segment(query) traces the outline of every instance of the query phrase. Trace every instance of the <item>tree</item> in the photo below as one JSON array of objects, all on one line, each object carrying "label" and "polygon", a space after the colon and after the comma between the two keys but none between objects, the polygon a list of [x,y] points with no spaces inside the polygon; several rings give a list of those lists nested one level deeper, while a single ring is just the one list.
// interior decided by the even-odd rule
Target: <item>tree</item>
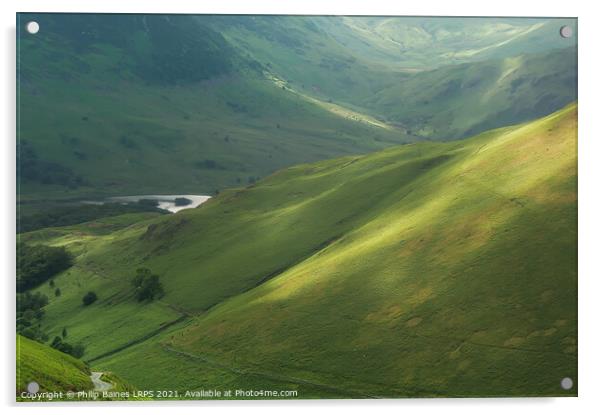
[{"label": "tree", "polygon": [[17,295],[16,329],[16,331],[24,336],[33,340],[44,342],[47,341],[48,337],[45,332],[41,329],[41,325],[40,321],[44,315],[43,307],[45,307],[48,303],[48,298],[44,295],[38,292],[32,294],[30,291],[22,294]]},{"label": "tree", "polygon": [[186,206],[192,204],[192,200],[189,199],[184,197],[178,197],[174,199],[175,206]]},{"label": "tree", "polygon": [[61,337],[57,336],[56,335],[51,343],[51,347],[57,349],[62,344],[62,340]]},{"label": "tree", "polygon": [[147,300],[151,301],[164,295],[164,291],[158,275],[152,273],[150,269],[146,268],[138,268],[136,274],[132,280],[132,284],[135,288],[135,295],[138,301],[141,302]]},{"label": "tree", "polygon": [[61,296],[61,292],[60,288],[57,287],[55,291],[55,295],[56,297],[60,297]]},{"label": "tree", "polygon": [[20,330],[19,331],[20,334],[25,337],[39,342],[44,342],[48,340],[48,336],[43,332],[39,326],[35,326],[30,327],[27,327]]},{"label": "tree", "polygon": [[68,334],[67,329],[65,326],[62,331],[62,338],[64,339],[66,338]]},{"label": "tree", "polygon": [[67,342],[64,342],[60,336],[56,336],[53,340],[50,345],[51,347],[60,351],[64,353],[69,354],[77,358],[81,358],[84,354],[86,348],[81,344],[73,345]]},{"label": "tree", "polygon": [[17,312],[23,312],[27,310],[40,310],[48,304],[48,297],[45,295],[38,292],[33,293],[29,292],[17,295]]},{"label": "tree", "polygon": [[72,260],[71,256],[64,247],[53,247],[41,245],[27,245],[20,242],[17,246],[17,291],[22,292],[37,286],[46,281],[59,272],[69,268],[72,264]]},{"label": "tree", "polygon": [[85,351],[85,347],[81,344],[77,344],[72,347],[71,355],[77,358],[81,358],[84,355]]},{"label": "tree", "polygon": [[91,291],[89,291],[82,299],[83,305],[86,306],[90,305],[96,301],[98,297],[97,296],[95,292]]}]

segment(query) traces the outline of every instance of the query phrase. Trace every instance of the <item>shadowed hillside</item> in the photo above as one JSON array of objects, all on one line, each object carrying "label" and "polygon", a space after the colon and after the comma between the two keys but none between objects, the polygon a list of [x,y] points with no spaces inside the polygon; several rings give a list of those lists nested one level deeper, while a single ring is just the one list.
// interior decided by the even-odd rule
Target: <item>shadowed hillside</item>
[{"label": "shadowed hillside", "polygon": [[42,28],[34,37],[21,29],[18,46],[19,84],[19,135],[17,156],[20,202],[128,194],[135,192],[166,193],[177,187],[179,192],[213,194],[221,189],[252,183],[278,169],[292,165],[349,154],[363,153],[410,141],[402,131],[382,124],[368,123],[340,112],[326,111],[318,103],[284,89],[267,77],[261,64],[232,47],[219,32],[189,16],[139,15],[23,14],[20,21],[37,20]]}]

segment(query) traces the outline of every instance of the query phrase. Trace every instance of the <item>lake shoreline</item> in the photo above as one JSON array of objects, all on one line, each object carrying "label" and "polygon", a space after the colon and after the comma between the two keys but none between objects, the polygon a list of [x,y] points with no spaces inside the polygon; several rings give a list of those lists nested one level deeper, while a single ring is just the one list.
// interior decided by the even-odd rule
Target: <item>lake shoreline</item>
[{"label": "lake shoreline", "polygon": [[[138,203],[142,200],[151,200],[157,202],[157,208],[166,210],[172,213],[176,213],[182,210],[196,208],[211,198],[211,196],[203,195],[177,194],[179,195],[143,195],[121,196],[108,197],[101,201],[85,201],[81,203],[95,204],[118,203],[122,203],[126,204],[131,203]],[[187,199],[191,203],[181,204],[176,203],[176,199]]]}]

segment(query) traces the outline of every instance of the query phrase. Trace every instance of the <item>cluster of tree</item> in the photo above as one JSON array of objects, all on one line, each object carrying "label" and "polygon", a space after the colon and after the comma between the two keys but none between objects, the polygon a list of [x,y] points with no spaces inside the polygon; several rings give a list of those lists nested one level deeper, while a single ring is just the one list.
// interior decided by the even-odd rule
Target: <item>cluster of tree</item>
[{"label": "cluster of tree", "polygon": [[44,315],[43,307],[48,304],[48,297],[38,292],[34,293],[26,292],[27,293],[17,294],[16,331],[25,337],[41,342],[48,340],[48,336],[41,330],[41,320]]},{"label": "cluster of tree", "polygon": [[148,300],[149,301],[162,297],[164,294],[164,290],[158,275],[152,273],[150,269],[146,268],[137,268],[136,274],[132,281],[132,284],[135,288],[135,295],[138,301],[140,302]]},{"label": "cluster of tree", "polygon": [[69,354],[77,358],[81,358],[84,354],[86,348],[81,344],[77,344],[73,345],[69,343],[64,340],[67,334],[66,329],[63,329],[63,337],[59,336],[55,336],[53,340],[50,345],[51,347],[60,351],[64,353]]},{"label": "cluster of tree", "polygon": [[178,197],[174,199],[175,206],[186,206],[191,204],[193,202],[190,199],[182,197]]},{"label": "cluster of tree", "polygon": [[55,283],[53,279],[51,279],[50,278],[49,283],[50,288],[55,288],[55,290],[54,292],[56,297],[60,297],[62,293],[59,287],[55,287]]},{"label": "cluster of tree", "polygon": [[115,216],[127,213],[148,212],[155,212],[164,214],[168,212],[157,207],[158,202],[154,200],[140,200],[139,202],[126,204],[116,203],[108,203],[100,205],[94,205],[90,204],[60,207],[47,211],[26,216],[22,216],[18,218],[17,229],[18,234],[44,228],[51,227],[67,226],[94,220],[101,218]]},{"label": "cluster of tree", "polygon": [[40,159],[33,147],[27,140],[21,140],[17,145],[17,177],[19,180],[23,179],[45,184],[51,184],[65,186],[73,189],[86,184],[82,176],[76,174],[69,168],[57,163]]},{"label": "cluster of tree", "polygon": [[[16,331],[23,336],[41,343],[48,341],[48,335],[41,329],[41,321],[44,315],[44,308],[48,303],[48,297],[38,292],[33,293],[28,291],[26,292],[17,294]],[[62,336],[56,336],[50,344],[51,347],[78,358],[82,357],[85,351],[85,347],[81,344],[73,344],[69,343],[64,340],[67,336],[67,329],[63,327]]]},{"label": "cluster of tree", "polygon": [[17,247],[17,279],[16,283],[18,292],[22,292],[28,289],[35,287],[44,282],[57,273],[71,267],[72,263],[72,257],[64,247],[53,247],[42,245],[28,245],[24,243],[19,243]]}]

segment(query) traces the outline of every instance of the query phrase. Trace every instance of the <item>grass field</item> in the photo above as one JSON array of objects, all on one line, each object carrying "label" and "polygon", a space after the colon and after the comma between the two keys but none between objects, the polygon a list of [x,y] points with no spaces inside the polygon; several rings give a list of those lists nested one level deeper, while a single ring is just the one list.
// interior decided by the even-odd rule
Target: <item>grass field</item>
[{"label": "grass field", "polygon": [[81,361],[59,351],[21,336],[17,335],[17,376],[17,395],[27,390],[27,384],[33,380],[39,384],[41,392],[92,390],[93,386],[89,376],[90,371],[87,365]]},{"label": "grass field", "polygon": [[[184,392],[191,387],[234,388],[276,387],[299,389],[299,397],[502,396],[576,396],[576,388],[566,392],[559,388],[560,378],[577,376],[576,341],[576,104],[534,122],[498,129],[458,142],[409,144],[370,154],[346,157],[283,169],[249,187],[230,189],[198,208],[164,216],[135,215],[112,218],[120,227],[105,233],[96,222],[23,234],[23,241],[65,246],[76,255],[75,266],[54,279],[63,294],[55,299],[49,286],[40,288],[51,298],[42,323],[51,336],[67,326],[70,338],[87,346],[85,357],[95,369],[112,371],[140,389],[173,386]],[[130,281],[139,266],[149,267],[161,277],[167,295],[152,304],[136,303]],[[84,308],[80,297],[93,288],[100,300]]]}]

